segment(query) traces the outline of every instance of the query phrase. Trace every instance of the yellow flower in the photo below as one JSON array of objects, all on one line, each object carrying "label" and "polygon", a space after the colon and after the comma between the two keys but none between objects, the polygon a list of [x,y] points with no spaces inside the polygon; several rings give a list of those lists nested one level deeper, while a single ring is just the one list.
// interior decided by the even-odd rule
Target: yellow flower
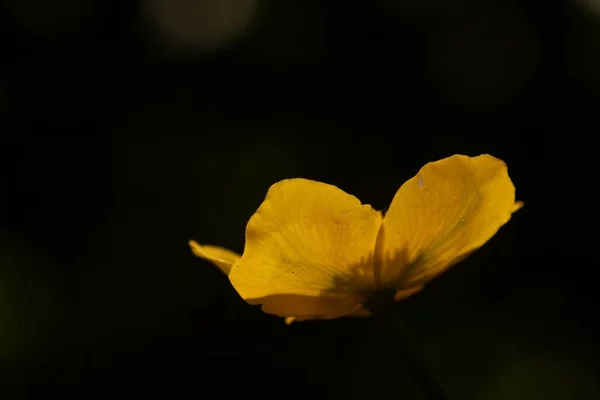
[{"label": "yellow flower", "polygon": [[228,275],[233,287],[249,304],[261,304],[264,312],[284,317],[288,323],[294,320],[335,318],[346,316],[368,316],[369,312],[361,305],[377,291],[394,289],[397,301],[416,293],[429,281],[486,243],[523,203],[515,201],[515,189],[504,162],[489,155],[473,157],[456,155],[425,165],[416,176],[404,183],[395,195],[385,216],[335,186],[305,179],[287,179],[272,185],[263,202],[247,224],[245,248],[242,256],[223,248],[190,242],[193,254],[213,263]]}]

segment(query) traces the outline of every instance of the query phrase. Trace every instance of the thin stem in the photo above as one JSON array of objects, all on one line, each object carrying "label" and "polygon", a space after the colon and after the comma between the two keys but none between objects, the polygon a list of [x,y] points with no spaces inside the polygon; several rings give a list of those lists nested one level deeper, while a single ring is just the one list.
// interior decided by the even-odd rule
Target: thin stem
[{"label": "thin stem", "polygon": [[364,306],[371,311],[374,320],[387,331],[393,333],[401,353],[408,368],[426,396],[428,400],[451,400],[421,359],[412,345],[407,328],[399,314],[393,298],[393,293],[385,292],[379,292],[366,302]]}]

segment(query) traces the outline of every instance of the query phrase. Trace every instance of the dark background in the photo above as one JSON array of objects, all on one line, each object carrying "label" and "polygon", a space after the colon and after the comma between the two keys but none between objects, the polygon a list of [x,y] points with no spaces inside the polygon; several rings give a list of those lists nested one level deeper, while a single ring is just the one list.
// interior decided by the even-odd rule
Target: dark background
[{"label": "dark background", "polygon": [[299,323],[289,326],[242,301],[219,270],[192,256],[186,244],[190,238],[242,251],[245,225],[272,183],[287,177],[305,177],[334,184],[381,210],[388,206],[396,190],[424,164],[456,153],[475,155],[488,152],[506,161],[524,207],[484,248],[399,305],[421,353],[453,399],[596,399],[600,396],[595,272],[593,253],[597,244],[596,112],[600,93],[600,7],[594,2],[395,0],[352,1],[272,0],[118,0],[9,0],[1,6],[0,44],[0,366],[7,399],[15,388],[24,397],[90,398],[125,395],[212,398],[243,396],[423,399],[400,360],[373,331],[368,318]]}]

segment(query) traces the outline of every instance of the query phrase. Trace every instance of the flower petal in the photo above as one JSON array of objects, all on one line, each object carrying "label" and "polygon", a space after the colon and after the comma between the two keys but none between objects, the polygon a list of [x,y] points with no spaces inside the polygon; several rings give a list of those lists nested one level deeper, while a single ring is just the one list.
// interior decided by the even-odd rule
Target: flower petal
[{"label": "flower petal", "polygon": [[[352,317],[367,317],[371,316],[371,313],[361,305],[360,305],[355,308],[355,310],[350,314],[349,314],[345,316]],[[290,325],[295,322],[300,322],[309,320],[313,320],[315,318],[305,317],[285,317],[284,321],[286,325]]]},{"label": "flower petal", "polygon": [[234,265],[229,276],[234,287],[245,300],[252,304],[262,304],[265,312],[285,317],[306,318],[333,318],[351,314],[362,299],[363,291],[374,290],[373,257],[377,233],[381,225],[381,214],[368,205],[362,205],[358,199],[331,185],[304,179],[288,179],[275,184],[270,188],[264,201],[247,224],[245,249],[241,259]]},{"label": "flower petal", "polygon": [[[381,272],[376,278],[382,285],[394,285],[402,292],[418,288],[484,244],[511,218],[511,214],[522,206],[521,202],[515,203],[515,188],[509,176],[504,162],[489,155],[474,157],[457,155],[425,165],[416,176],[409,180],[398,190],[384,219],[378,242],[378,256],[383,258]],[[399,293],[396,298],[407,297]]]},{"label": "flower petal", "polygon": [[219,268],[224,273],[228,275],[232,267],[241,257],[239,254],[221,247],[210,245],[199,245],[195,240],[190,240],[189,245],[193,253],[198,257],[210,262]]}]

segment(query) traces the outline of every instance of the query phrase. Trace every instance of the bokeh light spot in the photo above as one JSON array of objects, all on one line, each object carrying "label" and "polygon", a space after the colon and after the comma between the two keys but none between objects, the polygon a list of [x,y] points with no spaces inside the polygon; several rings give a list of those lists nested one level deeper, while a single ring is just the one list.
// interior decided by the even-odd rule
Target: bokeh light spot
[{"label": "bokeh light spot", "polygon": [[142,2],[143,12],[151,23],[157,30],[161,40],[165,41],[167,46],[178,48],[192,49],[201,52],[209,52],[222,49],[242,38],[256,16],[258,5],[258,0],[150,0]]}]

